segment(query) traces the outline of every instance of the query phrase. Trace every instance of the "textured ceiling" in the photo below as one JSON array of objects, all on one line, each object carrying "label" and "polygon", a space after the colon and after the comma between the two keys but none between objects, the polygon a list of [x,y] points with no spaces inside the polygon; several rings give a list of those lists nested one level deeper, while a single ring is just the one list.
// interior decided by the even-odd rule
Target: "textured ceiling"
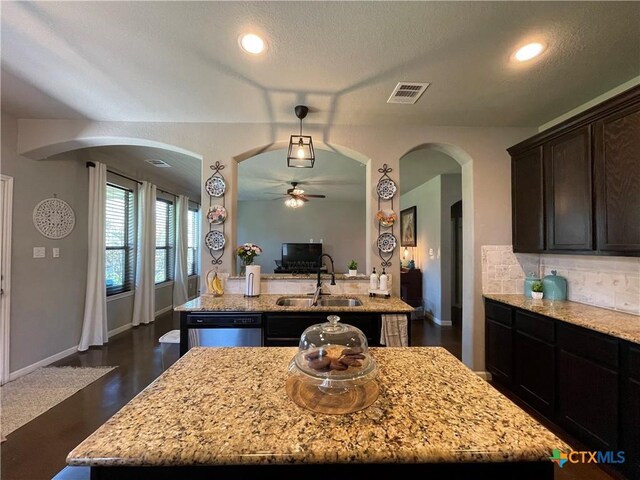
[{"label": "textured ceiling", "polygon": [[[316,149],[316,160],[313,168],[288,168],[286,161],[287,150],[276,150],[257,155],[241,162],[238,168],[238,200],[285,200],[273,194],[285,194],[292,181],[299,182],[302,189],[308,194],[323,194],[327,196],[327,200],[338,200],[365,201],[366,168],[364,164],[342,155],[332,152]],[[309,201],[322,202],[324,199],[313,199]]]},{"label": "textured ceiling", "polygon": [[[305,103],[314,108],[308,119],[312,123],[537,126],[640,74],[640,2],[2,2],[2,108],[22,118],[88,118],[97,120],[167,122],[292,122],[294,104]],[[398,81],[431,81],[431,86],[416,105],[388,105],[385,101]],[[515,47],[532,40],[542,40],[550,46],[541,58],[518,66],[509,60]],[[264,34],[270,47],[265,55],[254,57],[239,51],[237,36],[246,30]]]},{"label": "textured ceiling", "polygon": [[461,174],[461,169],[460,165],[456,160],[444,153],[431,149],[422,149],[411,152],[400,159],[400,182],[401,194],[404,194],[432,179],[441,174]]}]

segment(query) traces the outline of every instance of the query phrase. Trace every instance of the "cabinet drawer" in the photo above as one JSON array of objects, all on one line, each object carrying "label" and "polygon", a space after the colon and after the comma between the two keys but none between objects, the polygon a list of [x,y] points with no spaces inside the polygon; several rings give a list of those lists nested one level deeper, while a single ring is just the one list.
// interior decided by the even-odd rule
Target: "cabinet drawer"
[{"label": "cabinet drawer", "polygon": [[485,303],[485,313],[487,317],[495,321],[503,324],[508,326],[512,326],[512,311],[511,307],[501,304],[497,303],[487,300]]},{"label": "cabinet drawer", "polygon": [[555,331],[554,327],[555,323],[553,320],[544,317],[523,312],[517,311],[515,317],[516,330],[520,332],[525,333],[533,337],[552,344],[555,340]]},{"label": "cabinet drawer", "polygon": [[636,379],[640,381],[640,347],[636,346],[630,346],[628,350],[628,360],[629,376]]},{"label": "cabinet drawer", "polygon": [[599,364],[617,368],[619,363],[618,356],[618,341],[611,337],[606,336],[577,327],[573,327],[565,325],[559,323],[557,331],[558,339],[558,345],[564,350],[570,352]]}]

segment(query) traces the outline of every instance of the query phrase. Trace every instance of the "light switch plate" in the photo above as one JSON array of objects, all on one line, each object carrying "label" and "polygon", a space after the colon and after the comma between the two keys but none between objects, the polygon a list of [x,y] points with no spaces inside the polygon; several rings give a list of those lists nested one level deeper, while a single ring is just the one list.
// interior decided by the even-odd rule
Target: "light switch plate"
[{"label": "light switch plate", "polygon": [[56,247],[55,246],[52,250],[52,254],[53,258],[59,258],[60,256],[60,249]]},{"label": "light switch plate", "polygon": [[33,247],[33,258],[45,258],[46,254],[46,251],[45,247]]}]

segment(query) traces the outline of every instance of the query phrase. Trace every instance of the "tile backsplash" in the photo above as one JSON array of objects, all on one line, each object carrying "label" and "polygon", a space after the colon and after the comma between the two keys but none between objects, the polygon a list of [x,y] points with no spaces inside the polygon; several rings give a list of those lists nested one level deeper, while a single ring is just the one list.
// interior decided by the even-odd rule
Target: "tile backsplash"
[{"label": "tile backsplash", "polygon": [[571,255],[523,254],[514,254],[510,245],[491,246],[482,246],[482,271],[483,293],[522,293],[525,272],[534,272],[542,277],[551,273],[551,270],[557,270],[557,274],[566,278],[569,300],[633,314],[640,315],[640,258]]}]

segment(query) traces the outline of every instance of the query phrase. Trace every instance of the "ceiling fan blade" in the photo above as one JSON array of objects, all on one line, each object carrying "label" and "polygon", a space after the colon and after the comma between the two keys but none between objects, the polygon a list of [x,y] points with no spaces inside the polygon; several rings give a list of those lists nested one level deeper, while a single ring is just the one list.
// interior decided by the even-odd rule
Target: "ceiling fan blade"
[{"label": "ceiling fan blade", "polygon": [[295,197],[298,198],[304,202],[308,202],[309,200],[304,196],[299,196]]},{"label": "ceiling fan blade", "polygon": [[309,194],[305,194],[306,197],[311,198],[326,198],[326,195],[317,195]]}]

